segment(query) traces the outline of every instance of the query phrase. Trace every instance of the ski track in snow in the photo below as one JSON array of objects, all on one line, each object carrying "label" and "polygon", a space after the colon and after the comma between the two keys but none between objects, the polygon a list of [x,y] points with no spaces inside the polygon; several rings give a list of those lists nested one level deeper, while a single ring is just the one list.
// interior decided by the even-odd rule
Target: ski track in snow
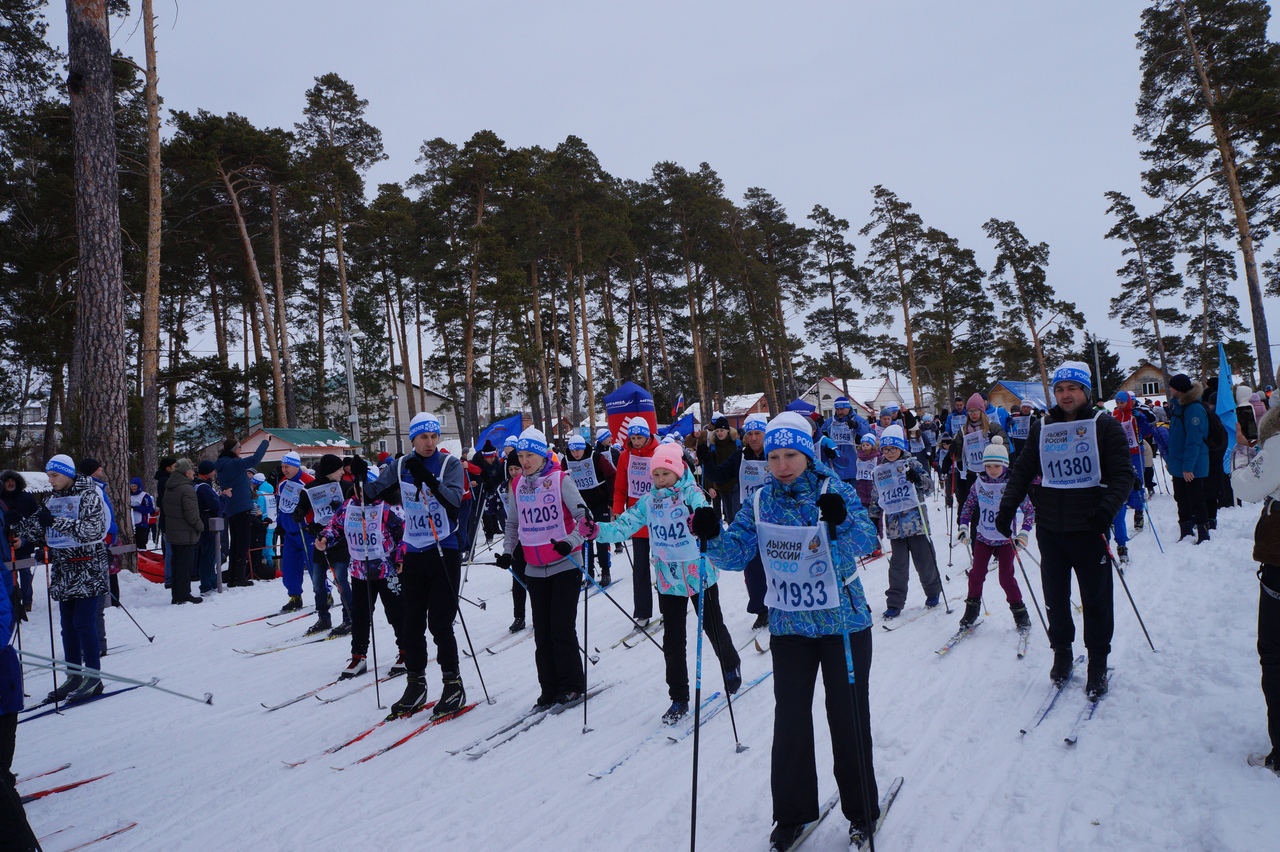
[{"label": "ski track in snow", "polygon": [[[22,776],[72,760],[67,782],[115,770],[110,778],[26,806],[37,836],[75,825],[49,841],[50,850],[64,849],[137,819],[139,827],[97,848],[164,850],[246,849],[307,850],[394,849],[677,849],[688,844],[692,736],[675,745],[660,737],[607,778],[590,778],[657,730],[669,701],[660,656],[652,645],[609,648],[631,625],[605,598],[592,597],[588,647],[601,647],[600,664],[588,668],[589,684],[616,684],[587,706],[590,733],[584,734],[581,706],[554,717],[477,759],[445,753],[482,737],[526,710],[538,694],[531,641],[479,659],[494,705],[486,705],[473,661],[461,658],[462,674],[474,712],[434,728],[366,764],[332,772],[402,736],[426,719],[390,722],[359,743],[292,769],[282,766],[347,739],[382,718],[372,688],[327,706],[310,699],[271,713],[262,709],[334,679],[350,652],[343,638],[254,658],[234,653],[302,635],[310,619],[272,630],[260,622],[220,631],[211,626],[261,615],[284,604],[284,591],[276,581],[208,597],[205,606],[170,607],[164,588],[123,573],[121,598],[157,641],[148,646],[120,609],[107,610],[109,641],[135,649],[104,661],[105,670],[134,678],[161,677],[161,686],[197,696],[213,692],[212,707],[145,689],[19,726],[14,771]],[[871,693],[877,778],[882,786],[899,774],[907,780],[876,844],[881,850],[1260,849],[1280,833],[1279,778],[1245,764],[1246,753],[1267,747],[1256,647],[1257,583],[1250,554],[1257,507],[1223,510],[1211,544],[1178,544],[1173,499],[1160,494],[1151,501],[1167,555],[1145,533],[1133,540],[1126,578],[1160,653],[1151,653],[1117,577],[1112,664],[1122,675],[1071,748],[1062,741],[1084,700],[1082,671],[1043,723],[1023,737],[1018,731],[1046,693],[1051,654],[1037,618],[1026,659],[1015,658],[1017,635],[994,573],[986,579],[986,622],[943,658],[933,652],[956,631],[966,587],[962,547],[948,555],[944,509],[930,504],[936,549],[954,614],[938,613],[894,632],[875,630]],[[750,750],[736,754],[729,713],[722,713],[700,734],[699,839],[701,849],[764,850],[771,824],[769,775],[773,679],[734,704],[739,738]],[[464,594],[490,602],[484,611],[462,604],[477,650],[503,637],[510,619],[510,574],[493,566],[473,565]],[[727,626],[737,642],[750,632],[742,575],[726,572],[720,581]],[[40,654],[50,650],[42,571],[37,573],[37,608],[23,628],[24,646]],[[814,699],[820,798],[833,790],[821,681]],[[837,809],[806,844],[806,850],[846,850],[846,823]],[[862,575],[873,613],[883,610],[887,560],[877,560]],[[628,560],[615,554],[611,595],[631,611]],[[395,640],[379,609],[375,615],[380,671],[394,660]],[[709,642],[704,642],[703,697],[724,686]],[[771,657],[743,652],[744,681],[769,670]],[[47,671],[27,677],[28,704],[41,699],[52,683]],[[429,639],[429,698],[441,692],[434,642]],[[381,685],[384,709],[401,694],[402,678]],[[687,618],[691,692],[696,613]],[[908,606],[924,600],[913,569]],[[1038,570],[1024,557],[1039,602]],[[1075,653],[1083,653],[1079,612]]]}]

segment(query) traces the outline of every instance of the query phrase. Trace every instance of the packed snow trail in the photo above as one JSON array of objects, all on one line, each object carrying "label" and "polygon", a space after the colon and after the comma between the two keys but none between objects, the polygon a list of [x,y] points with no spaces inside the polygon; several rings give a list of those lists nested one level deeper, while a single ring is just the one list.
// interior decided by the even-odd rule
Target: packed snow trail
[{"label": "packed snow trail", "polygon": [[[154,850],[250,848],[318,851],[366,848],[373,830],[382,848],[636,850],[686,848],[691,740],[653,743],[604,782],[591,777],[656,731],[669,699],[660,654],[652,644],[609,648],[633,626],[608,602],[593,596],[587,647],[601,650],[589,682],[614,684],[587,705],[590,734],[570,718],[531,730],[477,761],[448,755],[528,710],[538,695],[531,640],[478,659],[496,705],[485,705],[472,660],[463,659],[462,676],[474,709],[348,772],[333,772],[328,759],[284,766],[347,739],[382,719],[404,686],[401,678],[381,685],[382,710],[371,687],[331,705],[308,699],[273,713],[261,707],[330,683],[346,663],[350,645],[341,639],[256,657],[234,653],[302,636],[311,618],[273,628],[262,621],[215,629],[278,610],[286,598],[278,581],[209,596],[207,607],[170,606],[166,589],[123,573],[121,600],[157,641],[103,662],[108,671],[135,678],[159,677],[176,691],[216,694],[214,706],[197,706],[145,688],[19,726],[14,771],[20,776],[74,761],[78,778],[134,767],[138,769],[31,803],[26,812],[38,837],[74,824],[88,839],[136,817],[137,827],[94,848]],[[1265,713],[1255,646],[1258,586],[1250,556],[1257,507],[1223,510],[1211,543],[1178,545],[1173,501],[1162,493],[1151,504],[1168,555],[1161,557],[1153,535],[1132,538],[1126,578],[1160,653],[1152,654],[1117,582],[1112,665],[1123,671],[1073,748],[1063,742],[1084,699],[1079,682],[1038,728],[1019,735],[1046,693],[1052,656],[1037,622],[1025,659],[1015,658],[1017,632],[1001,594],[989,585],[986,623],[943,659],[934,652],[956,632],[961,611],[934,614],[898,632],[876,628],[870,688],[876,769],[882,793],[896,775],[908,778],[876,842],[878,850],[1166,849],[1258,850],[1280,833],[1280,778],[1246,764],[1247,752],[1266,749]],[[751,750],[736,754],[731,727],[719,720],[703,729],[700,744],[699,849],[764,851],[771,826],[769,770],[773,720],[771,678],[735,706],[739,737]],[[509,635],[511,577],[504,569],[473,564],[467,590],[490,604],[465,613],[477,651]],[[741,575],[727,572],[719,581],[727,627],[738,645],[749,639],[751,622]],[[23,627],[23,647],[47,654],[49,643],[43,572],[37,572],[36,609]],[[848,850],[846,821],[836,812],[817,828],[804,850]],[[820,791],[833,789],[821,683],[814,701]],[[339,755],[350,761],[390,743],[425,720],[385,727]],[[861,574],[877,623],[884,606],[887,559],[869,563]],[[373,617],[382,675],[395,659],[395,640],[379,608]],[[134,643],[136,629],[118,609],[107,610],[110,646]],[[615,555],[611,593],[630,612],[629,564]],[[955,549],[947,592],[953,603],[964,598],[963,548]],[[742,657],[744,682],[772,669],[771,657],[753,652]],[[945,509],[929,505],[937,552],[946,563]],[[428,700],[441,694],[434,642],[429,639]],[[32,704],[52,688],[47,672],[26,678]],[[724,690],[714,656],[707,653],[704,689]],[[907,608],[920,607],[924,596],[912,572]],[[693,615],[687,621],[690,670],[695,646]],[[1038,570],[1025,560],[1040,601]],[[372,671],[352,681],[352,688],[371,682]]]}]

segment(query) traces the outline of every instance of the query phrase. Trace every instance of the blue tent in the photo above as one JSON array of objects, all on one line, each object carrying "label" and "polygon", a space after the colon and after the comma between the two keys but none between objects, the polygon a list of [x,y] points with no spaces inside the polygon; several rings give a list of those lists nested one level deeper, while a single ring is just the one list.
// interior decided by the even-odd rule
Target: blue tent
[{"label": "blue tent", "polygon": [[800,413],[807,416],[811,414],[816,410],[815,406],[801,399],[797,399],[786,405],[786,410]]},{"label": "blue tent", "polygon": [[652,394],[646,389],[632,382],[626,382],[604,397],[606,415],[610,431],[615,435],[619,434],[624,422],[640,415],[648,422],[651,433],[657,430],[656,412]]}]

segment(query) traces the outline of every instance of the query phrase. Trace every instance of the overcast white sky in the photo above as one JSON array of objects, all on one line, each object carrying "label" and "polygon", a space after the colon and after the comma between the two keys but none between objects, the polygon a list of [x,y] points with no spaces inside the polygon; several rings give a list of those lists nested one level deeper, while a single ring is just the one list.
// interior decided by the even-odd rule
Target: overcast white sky
[{"label": "overcast white sky", "polygon": [[[1132,135],[1140,59],[1134,37],[1144,3],[1128,0],[1049,2],[1042,0],[819,0],[782,3],[754,0],[609,2],[580,0],[364,0],[156,0],[160,87],[166,107],[241,113],[259,125],[293,127],[315,76],[336,71],[369,100],[368,119],[382,130],[389,159],[368,174],[369,186],[410,177],[421,141],[439,136],[461,143],[479,129],[492,129],[511,146],[553,146],[572,133],[584,139],[611,174],[643,180],[660,159],[695,168],[705,160],[721,175],[732,198],[757,185],[776,195],[798,223],[818,202],[859,228],[869,216],[872,186],[881,183],[912,203],[925,222],[955,235],[989,267],[994,256],[980,226],[990,217],[1015,220],[1029,239],[1050,243],[1052,285],[1084,311],[1090,329],[1117,344],[1123,367],[1140,357],[1127,332],[1106,317],[1121,246],[1106,240],[1105,190],[1124,190],[1142,206],[1139,147]],[[113,45],[141,60],[143,35],[135,19],[115,28]],[[64,40],[64,5],[48,6],[53,39]],[[1249,325],[1245,287],[1236,286]]]}]

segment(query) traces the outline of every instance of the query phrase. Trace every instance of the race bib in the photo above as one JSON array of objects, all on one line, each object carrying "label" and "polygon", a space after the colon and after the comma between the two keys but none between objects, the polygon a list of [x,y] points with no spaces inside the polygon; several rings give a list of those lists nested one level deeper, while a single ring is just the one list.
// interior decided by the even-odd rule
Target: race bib
[{"label": "race bib", "polygon": [[700,554],[698,545],[689,529],[690,510],[677,498],[653,499],[649,507],[648,520],[650,546],[657,559],[669,563],[677,563],[685,566],[698,561]]},{"label": "race bib", "polygon": [[[57,497],[50,497],[45,504],[55,519],[70,520],[78,520],[82,495],[73,495]],[[86,544],[79,541],[72,536],[58,531],[52,528],[47,528],[45,532],[46,536],[46,544],[52,549],[68,549]]]},{"label": "race bib", "polygon": [[876,458],[864,460],[860,458],[857,462],[857,479],[863,481],[868,481],[873,479],[874,470],[878,463]]},{"label": "race bib", "polygon": [[516,488],[516,505],[520,543],[528,547],[549,544],[554,539],[563,539],[566,533],[562,502],[559,472],[553,471],[549,475],[533,479],[522,476]]},{"label": "race bib", "polygon": [[1008,434],[1011,439],[1026,440],[1029,434],[1030,416],[1017,415],[1009,418],[1009,427]]},{"label": "race bib", "polygon": [[348,506],[344,517],[343,532],[351,557],[360,561],[374,561],[383,559],[386,552],[382,536],[381,522],[382,518],[382,507],[378,505],[361,506],[354,504]]},{"label": "race bib", "polygon": [[786,526],[759,521],[758,493],[754,504],[758,547],[767,582],[765,602],[768,607],[790,612],[835,609],[839,604],[839,580],[833,568],[829,547],[820,526]]},{"label": "race bib", "polygon": [[568,460],[568,467],[570,475],[579,491],[584,492],[596,488],[601,484],[596,474],[594,457],[588,456],[580,460]]},{"label": "race bib", "polygon": [[1125,432],[1128,445],[1131,450],[1137,448],[1138,442],[1134,421],[1131,419],[1119,422]]},{"label": "race bib", "polygon": [[909,441],[909,449],[912,454],[917,454],[923,452],[925,448],[924,440],[920,438],[911,438]]},{"label": "race bib", "polygon": [[887,514],[897,514],[918,508],[918,503],[914,485],[906,477],[907,463],[903,460],[879,465],[873,470],[873,480],[879,506]]},{"label": "race bib", "polygon": [[985,448],[989,442],[986,433],[979,431],[965,433],[963,440],[963,451],[966,470],[977,472],[983,469],[983,456]]},{"label": "race bib", "polygon": [[271,495],[264,495],[263,498],[266,508],[266,517],[270,518],[272,523],[267,526],[275,527],[277,512],[277,498],[273,493]]},{"label": "race bib", "polygon": [[978,533],[987,541],[998,544],[1007,542],[1008,538],[999,532],[995,526],[995,519],[1007,482],[987,483],[980,478],[974,486],[978,510],[977,527]]},{"label": "race bib", "polygon": [[420,501],[406,497],[402,501],[405,518],[403,539],[408,544],[416,548],[428,548],[448,537],[451,532],[447,514],[443,506],[429,490]]},{"label": "race bib", "polygon": [[299,504],[301,495],[304,489],[303,484],[297,480],[287,480],[279,484],[277,495],[279,511],[285,514],[292,514]]},{"label": "race bib", "polygon": [[829,428],[829,435],[832,441],[841,446],[852,446],[856,445],[851,425],[847,422],[842,422],[833,420]]},{"label": "race bib", "polygon": [[744,458],[740,464],[739,477],[740,503],[745,504],[756,490],[764,485],[769,475],[766,461],[749,461]]},{"label": "race bib", "polygon": [[1070,489],[1096,487],[1102,483],[1096,423],[1094,419],[1041,425],[1040,452],[1042,487]]},{"label": "race bib", "polygon": [[335,501],[342,502],[341,482],[327,482],[320,485],[314,485],[306,489],[312,508],[314,522],[323,525],[327,524],[332,518],[336,512],[330,505]]},{"label": "race bib", "polygon": [[653,485],[650,473],[651,458],[645,457],[640,457],[632,455],[629,459],[627,471],[627,494],[629,498],[638,500],[652,490]]}]

